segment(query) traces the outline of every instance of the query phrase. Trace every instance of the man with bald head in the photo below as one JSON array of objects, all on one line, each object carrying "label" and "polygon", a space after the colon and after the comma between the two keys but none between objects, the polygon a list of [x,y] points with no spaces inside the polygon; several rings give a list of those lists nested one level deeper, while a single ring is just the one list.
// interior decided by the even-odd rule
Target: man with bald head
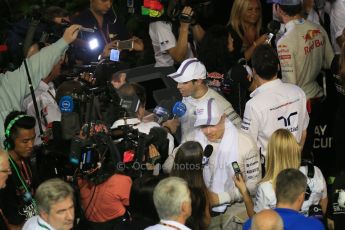
[{"label": "man with bald head", "polygon": [[283,230],[284,228],[283,222],[281,218],[278,213],[273,210],[269,209],[268,210],[264,210],[254,215],[251,227],[250,229],[253,230]]}]

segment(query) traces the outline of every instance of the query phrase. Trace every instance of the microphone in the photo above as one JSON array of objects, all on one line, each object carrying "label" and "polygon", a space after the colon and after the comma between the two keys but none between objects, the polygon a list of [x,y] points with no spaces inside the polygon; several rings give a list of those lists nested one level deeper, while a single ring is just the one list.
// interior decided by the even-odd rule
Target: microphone
[{"label": "microphone", "polygon": [[159,119],[156,122],[160,124],[164,121],[168,120],[168,119],[170,115],[167,109],[161,106],[157,105],[154,109],[153,112],[156,116]]},{"label": "microphone", "polygon": [[[81,26],[79,30],[85,32],[94,33],[95,31],[95,29],[83,27]],[[62,25],[67,27],[71,26],[71,23],[68,21],[64,19],[61,19],[61,23]]]},{"label": "microphone", "polygon": [[173,101],[171,100],[163,99],[163,100],[159,102],[157,106],[154,108],[153,113],[155,116],[155,121],[160,124],[168,120],[170,116],[170,112],[173,105]]},{"label": "microphone", "polygon": [[281,23],[279,21],[274,20],[270,21],[267,25],[267,32],[276,35],[280,29],[281,25]]},{"label": "microphone", "polygon": [[209,144],[205,147],[204,152],[204,154],[202,160],[202,165],[204,166],[208,164],[209,159],[213,152],[213,146]]},{"label": "microphone", "polygon": [[77,138],[73,138],[71,142],[69,158],[70,163],[75,166],[79,165],[81,153],[81,149],[84,145],[83,141],[81,139]]},{"label": "microphone", "polygon": [[186,105],[182,102],[179,101],[175,103],[172,110],[173,116],[173,120],[177,115],[177,117],[181,117],[185,114],[187,110]]},{"label": "microphone", "polygon": [[315,218],[321,221],[322,223],[323,219],[323,213],[320,205],[311,205],[309,208],[308,212],[308,216],[313,217],[311,218]]},{"label": "microphone", "polygon": [[69,113],[73,112],[74,108],[74,102],[72,97],[70,96],[64,96],[60,99],[59,104],[59,106],[62,113]]}]

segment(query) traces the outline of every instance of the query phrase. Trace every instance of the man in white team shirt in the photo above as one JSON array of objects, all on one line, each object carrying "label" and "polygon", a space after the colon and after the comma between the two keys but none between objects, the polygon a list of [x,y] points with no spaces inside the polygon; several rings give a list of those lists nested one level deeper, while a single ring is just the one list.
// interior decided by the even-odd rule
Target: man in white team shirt
[{"label": "man in white team shirt", "polygon": [[279,62],[277,54],[269,45],[261,45],[256,48],[252,57],[252,63],[254,80],[259,87],[250,94],[251,99],[246,104],[242,126],[242,130],[250,134],[257,143],[258,147],[261,149],[261,153],[264,157],[266,154],[267,143],[269,138],[274,131],[280,128],[286,128],[295,136],[298,143],[303,147],[307,132],[306,130],[309,122],[309,116],[306,109],[306,96],[302,89],[295,85],[287,83],[283,83],[277,76]]},{"label": "man in white team shirt", "polygon": [[211,98],[206,101],[200,102],[196,109],[196,119],[195,126],[197,129],[195,136],[195,141],[198,141],[204,149],[208,145],[212,145],[213,151],[208,161],[204,166],[203,171],[203,175],[205,183],[208,189],[217,195],[219,207],[212,207],[213,218],[208,229],[234,229],[232,230],[242,229],[242,223],[235,217],[245,212],[245,207],[240,194],[233,181],[233,177],[235,173],[232,164],[233,162],[237,162],[242,175],[245,181],[249,193],[253,195],[256,193],[256,186],[261,178],[261,171],[260,158],[257,146],[253,140],[249,135],[238,129],[226,118],[217,104],[214,98]]},{"label": "man in white team shirt", "polygon": [[181,127],[181,143],[192,140],[194,140],[194,137],[196,129],[194,126],[196,119],[195,112],[197,105],[213,97],[218,106],[222,111],[235,126],[240,127],[241,119],[232,106],[225,98],[209,87],[205,84],[206,74],[207,74],[205,66],[196,58],[191,58],[182,62],[177,72],[169,75],[167,75],[177,82],[177,88],[183,97],[182,101],[186,106],[187,109],[185,114],[181,118],[170,120],[164,123],[163,126],[168,126],[172,130],[176,130],[176,126],[180,123]]}]

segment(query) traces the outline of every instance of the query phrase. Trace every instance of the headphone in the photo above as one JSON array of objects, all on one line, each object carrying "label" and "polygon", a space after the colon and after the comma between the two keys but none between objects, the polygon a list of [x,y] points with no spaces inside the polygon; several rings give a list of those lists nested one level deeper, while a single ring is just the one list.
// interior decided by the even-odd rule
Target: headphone
[{"label": "headphone", "polygon": [[4,144],[5,150],[9,150],[14,148],[14,142],[11,137],[11,130],[12,128],[18,120],[24,117],[32,117],[28,115],[21,114],[12,119],[7,126],[5,132],[5,137]]}]

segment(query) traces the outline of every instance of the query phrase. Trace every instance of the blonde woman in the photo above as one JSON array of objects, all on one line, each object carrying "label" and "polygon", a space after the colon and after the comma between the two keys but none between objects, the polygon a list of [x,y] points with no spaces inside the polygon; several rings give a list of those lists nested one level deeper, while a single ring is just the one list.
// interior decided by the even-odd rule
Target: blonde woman
[{"label": "blonde woman", "polygon": [[248,60],[251,58],[252,54],[255,49],[255,47],[266,42],[267,38],[267,34],[260,35],[261,30],[262,18],[262,13],[261,4],[259,0],[235,0],[232,8],[231,13],[230,19],[228,23],[228,27],[230,27],[238,34],[234,38],[235,49],[239,49],[243,56]]},{"label": "blonde woman", "polygon": [[[292,133],[286,129],[277,129],[271,136],[268,143],[268,147],[266,167],[266,174],[259,184],[257,189],[255,202],[254,205],[248,196],[243,182],[242,177],[234,178],[236,186],[237,186],[244,197],[248,214],[250,216],[265,209],[274,209],[276,205],[275,184],[277,176],[282,170],[290,168],[298,169],[306,175],[308,175],[308,166],[301,166],[301,152],[300,147]],[[320,205],[324,214],[326,212],[327,202],[327,190],[324,178],[319,168],[315,166],[311,166],[313,167],[314,174],[312,178],[308,178],[308,186],[310,190],[310,194],[306,198],[302,206],[301,212],[306,215],[308,214],[308,210],[311,205]]]}]

